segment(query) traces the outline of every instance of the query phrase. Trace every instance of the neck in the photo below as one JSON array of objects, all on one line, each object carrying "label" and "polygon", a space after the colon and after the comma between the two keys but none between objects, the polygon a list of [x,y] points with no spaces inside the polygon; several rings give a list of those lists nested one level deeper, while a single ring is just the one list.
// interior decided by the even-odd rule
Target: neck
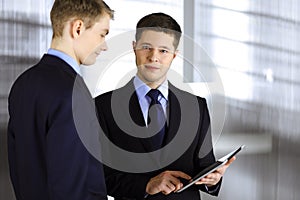
[{"label": "neck", "polygon": [[141,81],[142,81],[148,86],[152,89],[156,89],[161,86],[166,79],[166,76],[164,79],[156,81],[150,81],[143,79],[138,73],[137,75]]},{"label": "neck", "polygon": [[79,65],[80,63],[75,54],[73,50],[71,42],[61,37],[60,38],[56,38],[52,39],[52,41],[50,47],[51,48],[65,53],[70,56],[76,60]]},{"label": "neck", "polygon": [[159,83],[149,82],[145,84],[147,85],[152,89],[156,89],[163,83]]}]

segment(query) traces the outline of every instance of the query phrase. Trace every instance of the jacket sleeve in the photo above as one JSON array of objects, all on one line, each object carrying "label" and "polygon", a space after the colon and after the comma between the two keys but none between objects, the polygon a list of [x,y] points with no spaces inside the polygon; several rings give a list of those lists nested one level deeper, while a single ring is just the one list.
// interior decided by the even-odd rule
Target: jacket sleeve
[{"label": "jacket sleeve", "polygon": [[[199,125],[198,132],[198,142],[194,157],[194,165],[195,163],[194,169],[196,169],[198,173],[199,172],[211,164],[215,163],[215,158],[213,149],[211,131],[210,122],[210,118],[208,109],[206,101],[204,98],[197,97],[198,99],[200,115]],[[212,187],[208,187],[204,185],[199,185],[198,188],[202,191],[208,193],[212,195],[217,196],[219,192],[222,180],[223,179],[221,179],[218,184]]]},{"label": "jacket sleeve", "polygon": [[[74,120],[74,109],[72,106],[72,99],[64,99],[56,104],[54,103],[48,118],[48,127],[46,145],[46,156],[47,174],[49,186],[49,192],[52,199],[107,199],[106,194],[106,190],[104,180],[104,174],[102,164],[90,154],[84,145],[78,133],[78,129]],[[81,113],[81,123],[87,126],[91,125],[92,114],[86,117],[86,113]],[[86,129],[86,134],[91,134],[90,129]],[[82,106],[86,108],[84,102],[80,101],[83,105]]]}]

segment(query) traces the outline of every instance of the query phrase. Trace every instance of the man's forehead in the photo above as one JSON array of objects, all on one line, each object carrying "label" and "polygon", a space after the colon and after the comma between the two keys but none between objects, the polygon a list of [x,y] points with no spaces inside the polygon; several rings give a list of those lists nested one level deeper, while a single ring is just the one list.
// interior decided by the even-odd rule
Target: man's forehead
[{"label": "man's forehead", "polygon": [[143,43],[155,46],[166,46],[170,48],[174,45],[173,44],[174,39],[173,35],[162,32],[155,31],[149,30],[147,30],[142,33],[141,37],[138,42],[141,43]]},{"label": "man's forehead", "polygon": [[105,29],[109,30],[110,26],[110,17],[107,15],[102,15],[95,21],[94,26],[97,27],[99,29]]}]

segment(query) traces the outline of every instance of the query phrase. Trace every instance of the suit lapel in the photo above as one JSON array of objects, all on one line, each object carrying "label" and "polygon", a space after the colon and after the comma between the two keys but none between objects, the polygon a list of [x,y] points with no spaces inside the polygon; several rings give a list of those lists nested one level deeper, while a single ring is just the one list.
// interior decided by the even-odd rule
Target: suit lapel
[{"label": "suit lapel", "polygon": [[168,106],[167,108],[168,112],[168,126],[165,137],[165,141],[164,144],[168,144],[175,136],[177,132],[180,125],[181,117],[180,105],[178,100],[174,92],[175,92],[176,88],[174,88],[174,86],[169,83],[169,87]]},{"label": "suit lapel", "polygon": [[131,96],[129,102],[129,109],[130,115],[132,119],[137,125],[141,126],[145,126],[145,122],[143,116],[142,111],[139,104],[138,98],[136,92],[134,92]]},{"label": "suit lapel", "polygon": [[[137,94],[135,93],[131,96],[130,101],[130,103],[129,107],[130,113],[132,120],[139,126],[141,126],[146,127],[143,115],[139,104]],[[148,152],[151,148],[151,144],[149,140],[146,139],[148,138],[144,138],[140,137],[139,140],[143,146],[145,150],[145,152]],[[146,131],[143,133],[141,134],[146,134]]]},{"label": "suit lapel", "polygon": [[[125,87],[126,87],[130,90],[126,93],[129,94],[133,94],[130,96],[129,105],[129,111],[131,118],[135,124],[139,126],[144,127],[146,126],[141,108],[139,103],[137,94],[136,94],[133,82],[133,78]],[[151,145],[150,141],[146,138],[144,138],[140,137],[139,140],[143,147],[145,151],[145,152],[149,152],[149,149],[151,149]],[[146,130],[144,133],[140,133],[142,134],[146,134]],[[134,91],[135,92],[130,92],[130,91]]]}]

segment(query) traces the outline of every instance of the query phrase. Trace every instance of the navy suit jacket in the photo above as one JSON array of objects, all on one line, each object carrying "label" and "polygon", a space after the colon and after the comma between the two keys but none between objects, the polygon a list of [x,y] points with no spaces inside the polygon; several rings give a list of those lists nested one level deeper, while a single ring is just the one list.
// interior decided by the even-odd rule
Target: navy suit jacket
[{"label": "navy suit jacket", "polygon": [[[138,166],[136,173],[133,165],[131,169],[127,167],[116,169],[112,166],[108,166],[104,165],[108,194],[118,199],[144,199],[146,186],[151,178],[166,170],[176,170],[184,172],[191,176],[196,174],[211,163],[215,162],[215,158],[213,153],[210,129],[210,118],[205,98],[197,97],[184,91],[180,90],[169,83],[168,112],[168,126],[165,138],[164,145],[172,145],[169,150],[162,151],[162,159],[173,157],[173,161],[160,167],[160,162],[155,170],[146,169],[148,166],[145,160],[138,160],[132,159],[131,155],[124,158],[118,158],[118,155],[111,155],[112,161],[107,163],[117,163],[112,159],[123,159],[122,163],[131,162]],[[151,143],[148,138],[143,138],[129,133],[135,131],[131,122],[141,127],[145,127],[145,123],[132,80],[127,85],[117,90],[100,95],[95,100],[97,110],[98,109],[100,124],[103,130],[112,143],[120,148],[130,152],[141,153],[145,153],[149,152],[148,147]],[[199,189],[208,192],[204,186],[197,186],[195,185],[183,192],[178,194],[173,193],[166,196],[161,193],[148,196],[147,199],[200,199]],[[221,180],[213,189],[212,195],[217,195],[219,191]],[[145,172],[141,172],[138,168],[143,166],[144,161]],[[128,124],[127,129],[121,126]],[[115,120],[117,115],[119,119]],[[180,148],[184,146],[188,146],[185,148]],[[129,116],[125,114],[129,112]],[[107,152],[110,149],[106,148]]]},{"label": "navy suit jacket", "polygon": [[[91,101],[94,106],[94,102],[87,89],[81,77],[65,62],[59,58],[51,55],[46,54],[42,58],[39,63],[26,71],[17,79],[12,88],[9,97],[9,113],[10,117],[8,127],[8,154],[11,179],[17,200],[98,200],[107,199],[105,183],[102,164],[88,152],[78,136],[74,120],[72,106],[72,95],[74,90],[81,95],[83,99],[89,100],[83,102],[83,107],[90,107],[84,103]],[[91,119],[97,119],[95,112],[81,122],[89,126]],[[79,82],[75,88],[75,80]]]}]

